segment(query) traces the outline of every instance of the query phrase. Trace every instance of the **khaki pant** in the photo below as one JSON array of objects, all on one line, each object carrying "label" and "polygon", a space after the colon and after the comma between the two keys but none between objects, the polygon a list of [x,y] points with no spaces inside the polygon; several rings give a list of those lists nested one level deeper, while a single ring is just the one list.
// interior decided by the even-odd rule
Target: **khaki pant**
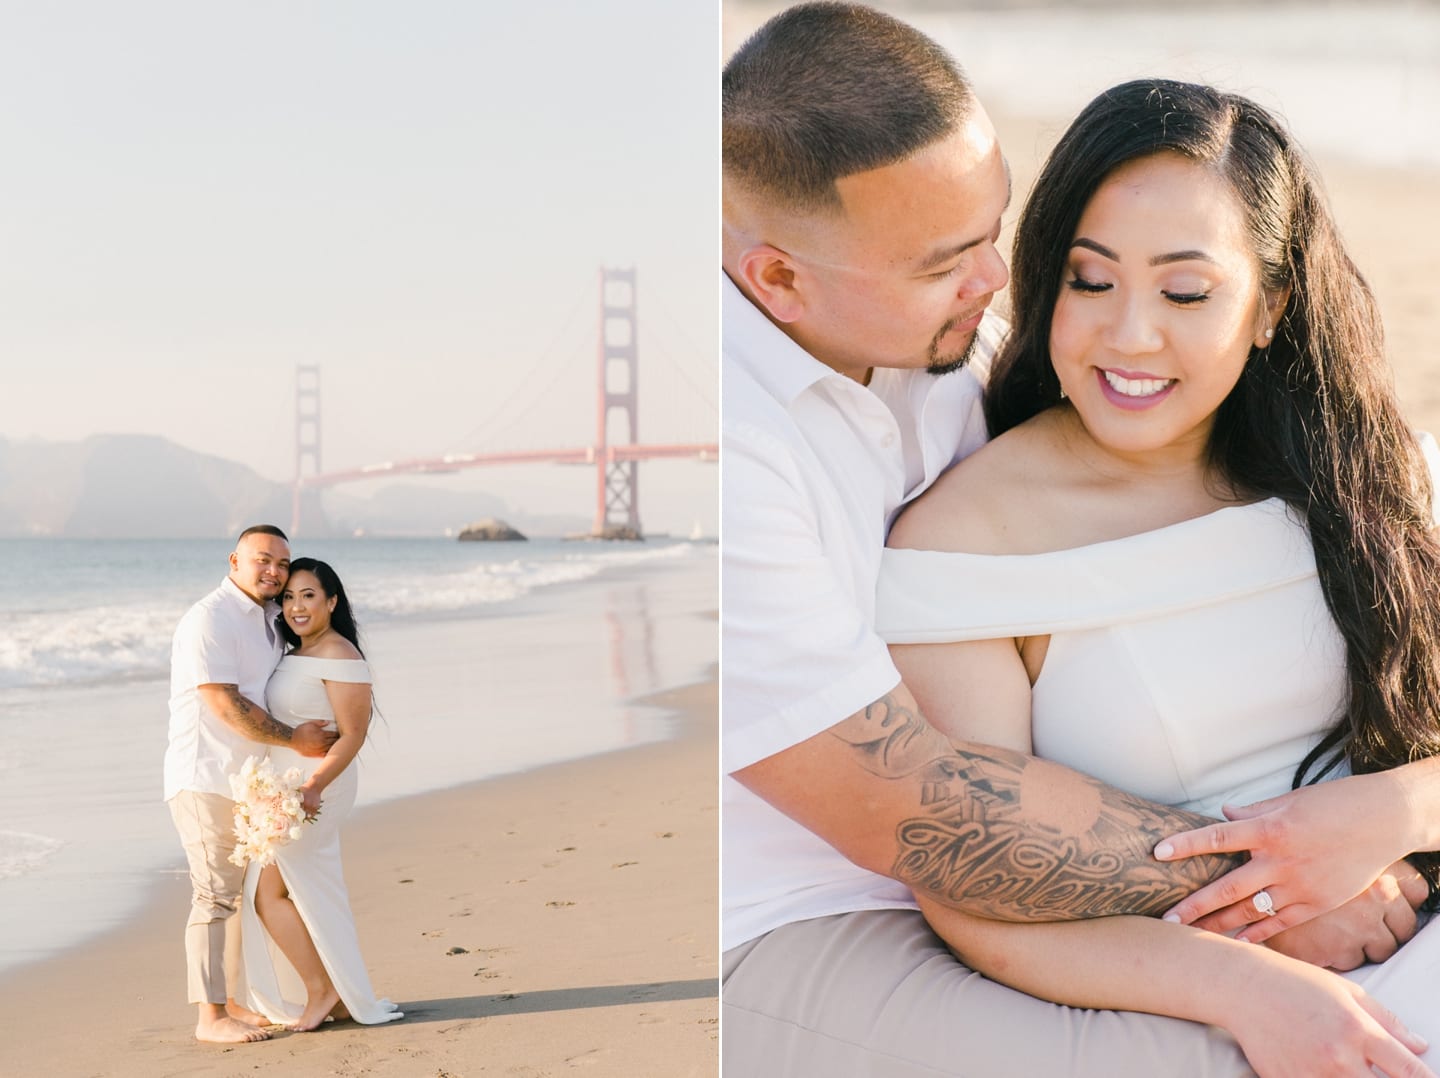
[{"label": "khaki pant", "polygon": [[1147,1014],[1072,1009],[1044,1002],[989,981],[959,963],[915,911],[888,910],[853,913],[793,923],[725,953],[722,978],[722,1072],[726,1078],[1147,1078],[1236,1078],[1254,1075],[1230,1035],[1211,1027]]},{"label": "khaki pant", "polygon": [[192,889],[192,903],[185,933],[189,1002],[224,1005],[228,997],[237,998],[236,987],[241,968],[240,919],[233,915],[238,911],[246,870],[228,862],[236,843],[233,827],[233,801],[223,795],[183,791],[172,798],[168,803],[187,858]]}]

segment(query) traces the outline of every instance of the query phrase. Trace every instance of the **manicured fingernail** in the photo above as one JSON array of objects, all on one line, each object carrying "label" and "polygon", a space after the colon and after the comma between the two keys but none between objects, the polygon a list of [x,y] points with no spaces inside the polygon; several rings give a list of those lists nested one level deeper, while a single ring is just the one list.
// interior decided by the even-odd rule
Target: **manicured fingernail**
[{"label": "manicured fingernail", "polygon": [[1173,856],[1174,852],[1174,848],[1170,842],[1166,841],[1156,846],[1154,850],[1154,855],[1157,859],[1164,860]]},{"label": "manicured fingernail", "polygon": [[1162,920],[1171,923],[1181,923],[1181,919],[1180,916],[1172,911],[1163,915]]}]

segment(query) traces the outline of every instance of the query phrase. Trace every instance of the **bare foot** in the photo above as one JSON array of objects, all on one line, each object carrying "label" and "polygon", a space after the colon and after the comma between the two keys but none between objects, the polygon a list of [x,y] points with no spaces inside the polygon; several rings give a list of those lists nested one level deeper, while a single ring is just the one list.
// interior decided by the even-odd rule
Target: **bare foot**
[{"label": "bare foot", "polygon": [[270,1038],[270,1033],[227,1016],[212,1019],[202,1019],[196,1026],[196,1039],[203,1042],[230,1044],[262,1041]]},{"label": "bare foot", "polygon": [[339,1002],[338,992],[332,987],[321,996],[309,999],[300,1019],[287,1028],[293,1031],[301,1032],[312,1031],[318,1028],[326,1019]]},{"label": "bare foot", "polygon": [[267,1017],[254,1011],[248,1009],[230,1000],[225,1006],[226,1015],[238,1022],[253,1027],[265,1027],[273,1024]]},{"label": "bare foot", "polygon": [[351,1017],[350,1013],[344,1004],[340,1001],[330,1012],[330,1016],[338,1021],[349,1020]]}]

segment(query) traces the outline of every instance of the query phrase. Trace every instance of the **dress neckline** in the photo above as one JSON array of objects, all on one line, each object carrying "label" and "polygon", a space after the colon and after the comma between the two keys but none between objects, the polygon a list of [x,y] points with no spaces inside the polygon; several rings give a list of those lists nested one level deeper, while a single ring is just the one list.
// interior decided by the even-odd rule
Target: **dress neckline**
[{"label": "dress neckline", "polygon": [[1264,510],[1270,512],[1287,512],[1288,506],[1282,497],[1275,496],[1252,502],[1223,506],[1193,517],[1126,535],[1078,545],[1025,553],[977,553],[969,551],[938,551],[922,547],[886,547],[886,553],[905,552],[941,554],[956,558],[1047,558],[1078,554],[1085,552],[1111,549],[1134,542],[1146,543],[1157,537],[1200,528],[1212,527],[1221,522],[1221,518],[1229,514]]}]

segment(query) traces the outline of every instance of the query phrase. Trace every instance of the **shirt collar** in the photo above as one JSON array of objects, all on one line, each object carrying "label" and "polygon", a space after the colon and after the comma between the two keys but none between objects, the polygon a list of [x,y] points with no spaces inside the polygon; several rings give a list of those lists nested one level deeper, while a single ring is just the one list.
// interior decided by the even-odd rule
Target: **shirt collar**
[{"label": "shirt collar", "polygon": [[227,575],[222,581],[221,589],[231,601],[240,604],[248,611],[252,610],[264,616],[269,616],[277,605],[272,601],[267,601],[262,605],[257,605],[252,598],[248,595]]},{"label": "shirt collar", "polygon": [[787,408],[807,389],[828,377],[845,377],[812,356],[774,324],[764,313],[744,295],[722,269],[722,305],[723,349],[726,355],[749,373],[772,396]]}]

